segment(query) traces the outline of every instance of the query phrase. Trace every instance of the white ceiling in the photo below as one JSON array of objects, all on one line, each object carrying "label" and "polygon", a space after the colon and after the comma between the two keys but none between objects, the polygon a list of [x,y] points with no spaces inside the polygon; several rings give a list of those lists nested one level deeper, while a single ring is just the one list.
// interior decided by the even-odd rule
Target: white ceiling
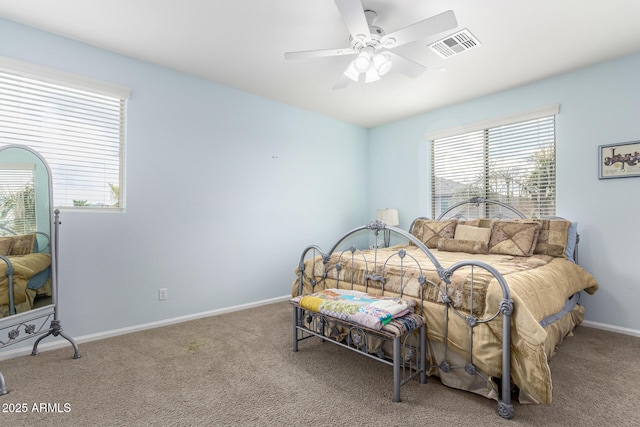
[{"label": "white ceiling", "polygon": [[[331,89],[352,58],[337,57],[292,61],[284,60],[283,52],[348,47],[349,33],[333,0],[0,0],[0,16],[99,47],[198,76],[236,88],[365,127],[371,127],[457,103],[640,51],[640,0],[362,0],[364,7],[378,12],[377,25],[389,33],[447,10],[454,10],[459,25],[457,29],[399,47],[397,52],[427,67],[427,71],[414,80],[392,71],[378,82],[353,84],[339,90]],[[466,27],[483,45],[445,60],[433,53],[427,45]]]}]

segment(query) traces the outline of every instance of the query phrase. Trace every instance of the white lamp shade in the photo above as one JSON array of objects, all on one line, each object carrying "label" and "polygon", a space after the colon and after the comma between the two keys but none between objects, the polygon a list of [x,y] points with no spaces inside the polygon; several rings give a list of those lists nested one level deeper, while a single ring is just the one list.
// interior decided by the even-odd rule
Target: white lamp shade
[{"label": "white lamp shade", "polygon": [[367,48],[361,51],[355,59],[351,61],[344,75],[355,82],[363,82],[368,83],[378,81],[383,76],[388,73],[392,66],[391,56],[387,53],[383,53],[375,54],[375,50],[372,48]]},{"label": "white lamp shade", "polygon": [[358,82],[359,80],[360,73],[355,69],[353,61],[352,61],[347,69],[344,74],[346,76],[350,79],[355,82]]},{"label": "white lamp shade", "polygon": [[353,60],[353,64],[355,69],[360,73],[366,73],[370,69],[371,65],[371,58],[368,52],[363,51]]},{"label": "white lamp shade", "polygon": [[397,209],[389,208],[382,209],[377,209],[377,220],[382,222],[390,226],[395,226],[399,225],[399,218]]},{"label": "white lamp shade", "polygon": [[380,80],[380,77],[378,73],[374,67],[371,67],[365,74],[365,83],[375,82],[376,81]]},{"label": "white lamp shade", "polygon": [[388,73],[392,66],[391,58],[390,58],[389,54],[385,53],[376,54],[373,60],[374,65],[377,70],[379,76],[383,76]]}]

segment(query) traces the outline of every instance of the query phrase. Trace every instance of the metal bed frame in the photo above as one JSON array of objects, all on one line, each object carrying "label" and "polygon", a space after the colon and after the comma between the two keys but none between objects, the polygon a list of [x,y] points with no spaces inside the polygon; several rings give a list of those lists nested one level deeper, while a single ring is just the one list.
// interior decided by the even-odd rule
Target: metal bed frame
[{"label": "metal bed frame", "polygon": [[[8,283],[9,315],[15,315],[16,313],[14,298],[14,287],[13,280],[14,268],[10,259],[3,255],[0,255],[0,260],[6,264],[6,269],[5,273],[8,281]],[[48,234],[40,231],[32,231],[33,234],[44,236],[46,240],[46,246],[43,248],[38,247],[37,253],[46,253],[49,249],[51,245],[50,242],[51,238]],[[14,231],[4,226],[0,226],[0,236],[6,235],[9,236],[14,236],[18,234]]]},{"label": "metal bed frame", "polygon": [[[354,229],[343,235],[326,254],[317,246],[309,246],[302,253],[299,264],[298,295],[302,295],[304,283],[310,283],[314,291],[335,287],[327,273],[333,269],[341,270],[340,260],[348,254],[353,258],[361,252],[355,245],[338,253],[339,247],[359,233],[373,233],[374,246],[366,248],[374,251],[374,264],[366,267],[367,290],[371,283],[380,283],[374,288],[383,292],[387,274],[386,266],[391,257],[399,256],[403,261],[400,275],[404,277],[405,268],[404,259],[409,255],[402,249],[384,260],[378,251],[379,231],[389,231],[394,238],[410,242],[421,250],[429,259],[435,268],[440,279],[440,285],[429,281],[422,274],[422,268],[415,259],[411,260],[418,265],[420,272],[418,279],[421,286],[420,300],[424,296],[424,286],[432,286],[436,287],[443,302],[448,308],[445,312],[444,358],[438,365],[426,368],[437,368],[445,372],[460,368],[470,375],[477,375],[484,379],[499,397],[497,410],[500,416],[507,419],[514,418],[514,409],[511,402],[510,363],[510,346],[511,324],[510,318],[513,312],[513,304],[509,287],[504,278],[498,271],[488,264],[473,260],[461,261],[445,269],[426,246],[409,232],[376,221]],[[487,318],[479,318],[473,315],[473,306],[469,313],[459,311],[453,305],[452,299],[448,296],[447,287],[454,272],[465,267],[471,267],[472,278],[475,269],[482,269],[494,276],[502,291],[502,298],[494,314]],[[486,377],[475,367],[473,353],[473,332],[475,326],[492,321],[502,315],[502,370],[501,387],[497,387],[492,380]],[[469,328],[469,353],[465,365],[456,365],[448,362],[448,326],[450,313],[463,319]],[[305,326],[304,319],[309,314],[294,306],[294,351],[297,351],[297,344],[301,339],[299,333],[304,333],[324,339],[332,336],[328,327],[334,320],[312,314],[308,320],[321,325],[315,329]],[[381,359],[382,354],[370,355],[367,348],[357,350],[374,358]],[[316,275],[315,262],[322,262],[322,274]],[[399,394],[395,391],[398,380],[394,376],[394,400],[399,402]],[[305,263],[307,259],[312,259],[311,273],[306,271]],[[356,339],[348,338],[345,347],[352,347],[352,343]],[[339,254],[337,263],[331,254]],[[353,289],[354,280],[351,276],[351,285]],[[394,363],[394,373],[398,369]],[[475,285],[472,279],[471,288]],[[401,293],[405,290],[403,284]],[[370,237],[365,242],[369,243]]]}]

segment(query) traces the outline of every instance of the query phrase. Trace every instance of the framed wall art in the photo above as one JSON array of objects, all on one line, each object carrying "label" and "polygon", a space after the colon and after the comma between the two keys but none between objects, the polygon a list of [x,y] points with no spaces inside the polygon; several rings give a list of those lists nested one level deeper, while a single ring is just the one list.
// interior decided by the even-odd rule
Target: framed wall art
[{"label": "framed wall art", "polygon": [[640,176],[640,141],[603,145],[599,146],[599,179],[604,179],[630,177],[636,177]]}]

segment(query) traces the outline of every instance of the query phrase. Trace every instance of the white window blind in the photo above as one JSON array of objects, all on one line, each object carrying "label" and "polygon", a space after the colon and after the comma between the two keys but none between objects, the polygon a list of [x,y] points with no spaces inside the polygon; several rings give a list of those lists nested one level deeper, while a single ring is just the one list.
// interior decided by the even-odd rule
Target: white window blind
[{"label": "white window blind", "polygon": [[529,217],[537,217],[555,215],[556,205],[555,119],[555,113],[541,117],[489,127],[444,137],[433,139],[431,147],[432,169],[432,214],[434,218],[454,204],[476,196],[497,200],[514,206]]},{"label": "white window blind", "polygon": [[18,234],[24,234],[32,232],[36,230],[36,217],[34,183],[34,164],[0,164],[0,227],[14,232]]},{"label": "white window blind", "polygon": [[122,192],[123,181],[126,92],[110,94],[101,87],[92,90],[74,82],[66,83],[54,82],[52,78],[45,77],[41,78],[19,71],[12,71],[5,67],[0,67],[0,145],[15,144],[25,145],[39,152],[47,161],[52,171],[54,203],[56,207],[119,209],[123,207]]}]

